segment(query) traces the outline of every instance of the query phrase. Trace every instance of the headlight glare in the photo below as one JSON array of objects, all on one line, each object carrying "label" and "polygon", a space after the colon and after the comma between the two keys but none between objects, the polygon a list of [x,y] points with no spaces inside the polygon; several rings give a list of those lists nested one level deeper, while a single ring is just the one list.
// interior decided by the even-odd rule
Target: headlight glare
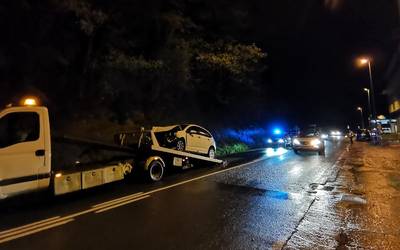
[{"label": "headlight glare", "polygon": [[294,145],[300,145],[300,141],[298,139],[294,139],[293,142]]},{"label": "headlight glare", "polygon": [[311,141],[311,145],[314,146],[319,146],[317,145],[321,144],[321,141],[319,139],[315,139]]}]

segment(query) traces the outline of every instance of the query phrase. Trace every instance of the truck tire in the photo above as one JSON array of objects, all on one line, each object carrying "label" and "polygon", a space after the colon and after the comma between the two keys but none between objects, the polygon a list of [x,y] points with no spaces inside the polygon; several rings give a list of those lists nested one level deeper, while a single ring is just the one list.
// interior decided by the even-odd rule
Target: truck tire
[{"label": "truck tire", "polygon": [[209,158],[214,159],[215,157],[215,151],[214,147],[210,147],[208,151],[208,156]]},{"label": "truck tire", "polygon": [[182,139],[178,139],[176,143],[176,150],[183,151],[185,151],[185,141]]},{"label": "truck tire", "polygon": [[156,160],[156,161],[151,162],[151,163],[148,168],[148,178],[152,181],[154,182],[159,181],[161,180],[164,174],[164,168],[163,164],[159,161]]},{"label": "truck tire", "polygon": [[325,155],[325,149],[324,148],[322,149],[319,151],[318,150],[318,155]]}]

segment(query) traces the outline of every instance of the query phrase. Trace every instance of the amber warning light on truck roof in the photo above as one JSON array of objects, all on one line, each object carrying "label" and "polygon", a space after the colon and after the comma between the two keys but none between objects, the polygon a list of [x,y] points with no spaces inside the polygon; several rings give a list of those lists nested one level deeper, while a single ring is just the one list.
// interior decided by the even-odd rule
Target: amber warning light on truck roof
[{"label": "amber warning light on truck roof", "polygon": [[28,98],[23,99],[23,102],[22,102],[24,106],[36,106],[38,103],[36,99],[37,98],[30,97]]}]

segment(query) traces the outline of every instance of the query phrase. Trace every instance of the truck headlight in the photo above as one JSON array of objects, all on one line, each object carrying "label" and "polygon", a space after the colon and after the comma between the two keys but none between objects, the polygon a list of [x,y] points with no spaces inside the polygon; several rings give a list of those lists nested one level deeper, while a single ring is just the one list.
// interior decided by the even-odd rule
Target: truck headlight
[{"label": "truck headlight", "polygon": [[294,139],[293,142],[294,145],[300,145],[300,141],[298,139]]}]

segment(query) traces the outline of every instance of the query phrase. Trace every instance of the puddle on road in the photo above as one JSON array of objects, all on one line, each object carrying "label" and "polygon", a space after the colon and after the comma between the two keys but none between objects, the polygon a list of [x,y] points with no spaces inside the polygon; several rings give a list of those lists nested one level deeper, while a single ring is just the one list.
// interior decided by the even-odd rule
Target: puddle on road
[{"label": "puddle on road", "polygon": [[288,192],[272,190],[263,189],[249,186],[237,185],[233,184],[221,183],[217,183],[220,189],[224,190],[228,190],[237,193],[237,194],[250,195],[265,196],[271,198],[282,200],[288,200],[291,196]]},{"label": "puddle on road", "polygon": [[322,189],[321,190],[327,191],[331,191],[336,187],[328,186],[324,186],[320,188]]},{"label": "puddle on road", "polygon": [[363,205],[367,203],[367,201],[363,198],[359,196],[347,194],[343,194],[341,198],[341,201],[344,202],[349,202],[355,204],[359,204]]},{"label": "puddle on road", "polygon": [[400,176],[396,175],[391,175],[387,178],[389,178],[389,182],[391,186],[398,190],[400,190]]},{"label": "puddle on road", "polygon": [[266,196],[271,198],[283,200],[288,200],[289,198],[289,193],[280,191],[266,190]]}]

